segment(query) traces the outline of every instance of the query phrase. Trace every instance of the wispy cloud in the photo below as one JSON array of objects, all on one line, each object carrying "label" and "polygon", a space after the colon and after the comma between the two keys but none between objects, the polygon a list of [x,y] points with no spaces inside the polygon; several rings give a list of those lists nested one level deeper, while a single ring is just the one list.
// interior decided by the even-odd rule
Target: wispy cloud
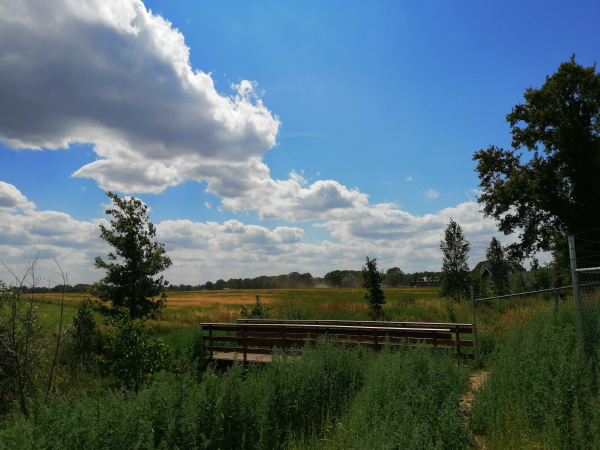
[{"label": "wispy cloud", "polygon": [[411,182],[415,180],[412,178],[414,177],[410,176],[406,179],[407,182]]},{"label": "wispy cloud", "polygon": [[431,199],[436,198],[439,196],[439,192],[433,189],[429,189],[431,190],[426,191],[425,195],[429,198]]},{"label": "wispy cloud", "polygon": [[212,209],[212,203],[208,201],[206,201],[205,203],[204,201],[204,206],[209,209]]}]

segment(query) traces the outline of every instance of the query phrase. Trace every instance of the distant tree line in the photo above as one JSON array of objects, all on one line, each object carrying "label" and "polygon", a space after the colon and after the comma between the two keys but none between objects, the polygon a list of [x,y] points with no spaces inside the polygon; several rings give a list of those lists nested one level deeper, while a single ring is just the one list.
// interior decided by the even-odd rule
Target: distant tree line
[{"label": "distant tree line", "polygon": [[[169,286],[168,290],[217,290],[230,289],[234,290],[243,289],[288,289],[330,287],[362,287],[362,278],[361,271],[355,270],[335,270],[327,273],[324,277],[314,277],[309,273],[293,272],[275,276],[261,276],[254,278],[232,278],[228,280],[220,279],[215,282],[209,281],[202,285],[196,286],[183,285],[175,286]],[[382,287],[388,287],[409,286],[413,280],[425,277],[440,277],[442,272],[427,272],[404,273],[397,266],[387,270],[384,276]]]},{"label": "distant tree line", "polygon": [[[335,270],[328,273],[323,277],[314,277],[309,273],[293,272],[275,276],[260,276],[253,278],[232,278],[228,280],[220,279],[214,282],[209,281],[203,284],[194,285],[188,284],[171,284],[165,290],[174,291],[221,290],[226,289],[236,290],[245,289],[293,289],[323,287],[361,287],[362,283],[361,271],[355,270]],[[381,287],[390,287],[409,286],[412,281],[425,277],[442,277],[442,272],[416,272],[411,274],[402,272],[398,267],[387,269]],[[52,287],[44,287],[40,286],[30,289],[25,286],[21,288],[24,293],[63,293],[63,285],[59,284]],[[75,285],[64,285],[64,292],[69,293],[86,293],[86,289],[91,284],[77,284]]]}]

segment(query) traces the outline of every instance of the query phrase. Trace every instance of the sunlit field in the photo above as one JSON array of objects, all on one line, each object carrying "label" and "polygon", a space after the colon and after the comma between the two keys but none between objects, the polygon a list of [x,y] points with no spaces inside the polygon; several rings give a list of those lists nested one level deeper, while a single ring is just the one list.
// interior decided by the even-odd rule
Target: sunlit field
[{"label": "sunlit field", "polygon": [[[167,307],[156,321],[150,321],[148,325],[161,334],[173,328],[185,327],[204,322],[232,322],[241,317],[242,306],[251,309],[255,304],[257,294],[271,317],[282,317],[282,311],[295,310],[296,316],[306,319],[369,320],[368,308],[363,297],[365,290],[357,288],[286,289],[201,291],[168,291]],[[384,307],[385,319],[390,321],[451,322],[472,323],[470,298],[449,306],[445,298],[439,298],[439,287],[425,287],[407,288],[385,288],[386,302]],[[554,303],[548,299],[535,297],[531,298],[519,298],[508,301],[496,302],[492,305],[477,305],[477,322],[481,333],[491,333],[502,336],[515,324],[524,322],[536,312],[552,309]],[[54,323],[62,295],[53,293],[36,295],[36,299],[41,300],[40,309],[47,323]],[[65,319],[69,322],[76,308],[86,294],[65,294]],[[568,297],[567,303],[572,302]]]}]

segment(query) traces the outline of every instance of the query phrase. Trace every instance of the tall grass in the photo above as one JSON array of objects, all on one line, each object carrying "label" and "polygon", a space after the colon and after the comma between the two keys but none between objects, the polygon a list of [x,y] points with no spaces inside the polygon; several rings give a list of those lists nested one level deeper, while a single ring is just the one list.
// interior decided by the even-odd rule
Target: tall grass
[{"label": "tall grass", "polygon": [[193,375],[163,372],[146,388],[137,393],[121,391],[82,393],[78,397],[65,400],[56,399],[52,406],[41,408],[30,422],[18,414],[0,433],[0,448],[44,449],[150,449],[169,448],[192,449],[275,449],[318,442],[332,424],[343,423],[347,431],[341,439],[353,448],[423,448],[468,449],[469,436],[461,421],[458,399],[465,375],[451,358],[424,350],[376,354],[363,349],[347,350],[322,342],[317,349],[308,349],[297,359],[280,355],[265,369],[235,365],[223,374],[208,369],[199,383]]},{"label": "tall grass", "polygon": [[587,449],[600,448],[600,412],[598,386],[597,358],[585,359],[576,335],[574,314],[571,308],[563,307],[556,312],[540,313],[527,322],[514,327],[499,345],[494,357],[487,383],[475,396],[470,424],[473,429],[486,437],[487,448],[502,449]]}]

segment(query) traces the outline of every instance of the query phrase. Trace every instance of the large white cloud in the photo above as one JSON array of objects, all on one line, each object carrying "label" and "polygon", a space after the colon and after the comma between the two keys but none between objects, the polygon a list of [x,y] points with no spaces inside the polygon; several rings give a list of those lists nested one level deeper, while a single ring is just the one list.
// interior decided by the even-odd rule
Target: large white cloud
[{"label": "large white cloud", "polygon": [[244,80],[234,87],[238,93],[228,98],[217,92],[210,74],[192,70],[183,35],[162,17],[151,14],[139,0],[99,0],[71,1],[16,0],[0,6],[0,140],[15,148],[60,149],[76,142],[93,144],[99,159],[78,169],[73,176],[94,178],[102,188],[127,193],[158,192],[187,180],[206,181],[207,191],[220,197],[224,207],[232,211],[256,210],[261,218],[297,222],[351,217],[368,207],[368,196],[331,180],[319,181],[311,185],[299,174],[292,172],[288,180],[274,180],[262,160],[264,153],[275,146],[280,122],[256,97],[253,83]]},{"label": "large white cloud", "polygon": [[[391,205],[363,206],[362,215],[353,221],[340,214],[340,219],[331,219],[323,224],[339,242],[326,241],[306,243],[303,228],[279,226],[273,229],[232,220],[222,222],[194,222],[187,220],[166,220],[157,224],[157,235],[159,242],[163,242],[174,264],[166,273],[167,279],[175,283],[198,284],[210,280],[282,274],[294,271],[309,272],[316,276],[321,276],[333,269],[360,269],[365,256],[378,257],[381,269],[399,265],[404,271],[438,270],[441,266],[441,254],[439,247],[444,228],[451,217],[461,225],[468,240],[473,244],[470,259],[472,266],[484,258],[485,249],[496,232],[493,221],[483,218],[475,203],[468,202],[433,214],[418,217],[396,209]],[[16,273],[22,272],[25,264],[39,253],[41,278],[57,280],[55,258],[68,273],[72,283],[91,282],[104,275],[93,267],[94,257],[108,254],[109,248],[99,237],[99,223],[108,224],[105,218],[86,221],[75,220],[67,214],[55,211],[39,211],[14,185],[0,182],[0,203],[11,206],[0,209],[0,259]],[[0,278],[9,281],[10,275],[0,268]],[[515,238],[499,236],[505,245]]]},{"label": "large white cloud", "polygon": [[0,139],[13,148],[64,148],[76,142],[93,144],[100,159],[79,169],[74,175],[95,178],[101,187],[126,192],[159,192],[182,181],[197,168],[207,164],[227,165],[231,161],[241,165],[260,156],[275,145],[279,122],[254,95],[253,84],[244,80],[236,87],[238,94],[230,98],[219,95],[209,74],[192,70],[183,36],[166,20],[149,12],[140,0],[58,0],[50,2],[43,0],[17,0],[0,4]]},{"label": "large white cloud", "polygon": [[[332,180],[322,180],[309,185],[301,175],[293,171],[287,180],[274,180],[262,159],[264,153],[275,146],[280,122],[256,97],[253,83],[243,80],[235,88],[238,94],[227,98],[216,91],[210,74],[192,70],[183,35],[166,20],[148,11],[140,0],[58,0],[51,2],[40,0],[17,0],[0,4],[0,140],[15,148],[63,148],[74,142],[92,143],[99,159],[77,170],[73,176],[94,178],[102,188],[128,193],[145,192],[158,193],[185,180],[206,181],[208,192],[220,197],[223,207],[231,211],[256,210],[262,219],[284,219],[291,222],[325,220],[327,228],[359,238],[394,238],[410,232],[407,213],[388,205],[369,205],[368,195]],[[427,217],[418,226],[429,226]]]}]

